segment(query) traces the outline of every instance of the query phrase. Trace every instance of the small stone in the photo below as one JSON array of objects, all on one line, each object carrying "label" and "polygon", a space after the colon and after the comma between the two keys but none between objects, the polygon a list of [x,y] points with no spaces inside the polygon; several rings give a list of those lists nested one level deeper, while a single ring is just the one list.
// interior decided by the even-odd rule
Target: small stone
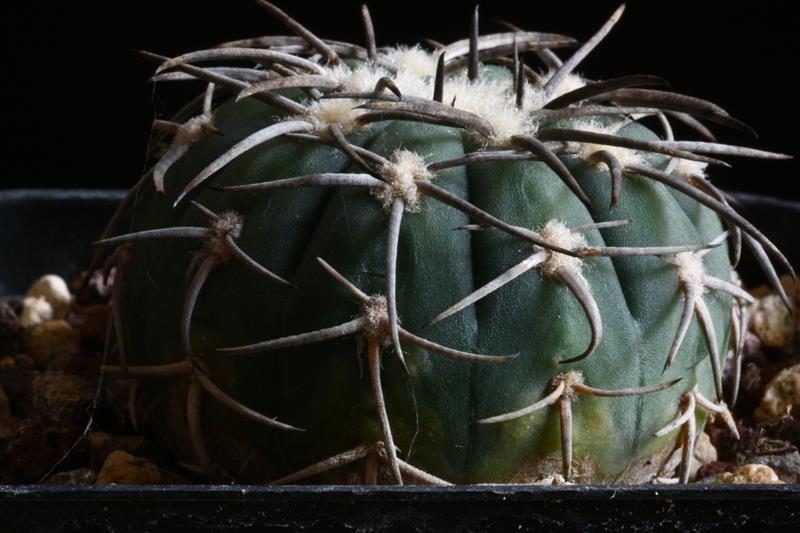
[{"label": "small stone", "polygon": [[751,392],[760,390],[763,384],[763,379],[761,369],[757,363],[752,361],[747,362],[742,372],[741,383],[741,388],[746,392]]},{"label": "small stone", "polygon": [[796,483],[800,482],[800,453],[795,451],[788,453],[771,455],[761,455],[750,458],[753,463],[767,465],[775,471],[779,479],[787,483]]},{"label": "small stone", "polygon": [[25,296],[27,298],[44,298],[51,306],[53,315],[53,319],[60,319],[65,318],[69,310],[72,298],[66,283],[64,279],[59,276],[50,274],[41,277],[32,284]]},{"label": "small stone", "polygon": [[79,469],[56,473],[50,476],[45,482],[45,484],[72,485],[89,485],[94,483],[97,477],[97,474],[89,468],[77,468]]},{"label": "small stone", "polygon": [[31,387],[32,408],[37,414],[50,421],[62,423],[81,423],[87,414],[86,406],[95,398],[95,387],[87,380],[78,376],[56,372],[45,372],[34,378]]},{"label": "small stone", "polygon": [[737,468],[733,473],[727,472],[720,474],[716,477],[716,483],[721,484],[782,484],[783,482],[778,477],[774,470],[768,466],[759,464],[749,464]]},{"label": "small stone", "polygon": [[574,484],[568,481],[560,474],[551,474],[537,479],[532,482],[533,485],[549,486],[568,485]]},{"label": "small stone", "polygon": [[32,417],[27,419],[17,428],[0,457],[0,483],[38,483],[54,465],[60,462],[60,467],[69,470],[85,466],[86,456],[86,444],[80,437],[83,427],[47,423],[39,417]]},{"label": "small stone", "polygon": [[95,379],[99,376],[100,368],[97,358],[81,353],[60,353],[53,357],[47,366],[47,371],[58,371],[70,374],[74,374],[89,379]]},{"label": "small stone", "polygon": [[777,294],[770,294],[756,300],[751,307],[751,326],[753,330],[760,338],[765,345],[772,348],[784,349],[790,346],[794,336],[794,322],[791,314]]},{"label": "small stone", "polygon": [[24,329],[11,306],[4,302],[0,302],[0,357],[7,356],[12,356],[18,352],[22,346]]},{"label": "small stone", "polygon": [[80,349],[78,336],[74,329],[64,320],[56,320],[40,323],[31,329],[25,343],[26,353],[34,359],[38,367],[42,368],[57,355],[79,353]]},{"label": "small stone", "polygon": [[155,484],[160,482],[162,477],[157,467],[145,459],[134,456],[124,451],[119,450],[115,450],[108,455],[98,475],[95,483],[99,485],[112,484]]},{"label": "small stone", "polygon": [[[717,461],[718,457],[717,451],[708,434],[703,431],[697,439],[695,448],[693,452],[693,458],[689,475],[690,480],[695,480],[698,476],[699,470],[705,465]],[[682,457],[682,450],[679,448],[672,452],[659,471],[659,477],[664,478],[670,478],[675,475],[680,465]]]},{"label": "small stone", "polygon": [[760,405],[753,413],[758,421],[769,421],[777,419],[793,409],[800,413],[800,364],[784,369],[770,381],[765,390]]},{"label": "small stone", "polygon": [[104,432],[91,432],[88,438],[90,449],[90,465],[94,468],[101,468],[105,462],[109,454],[116,450],[120,450],[132,454],[137,452],[142,446],[144,441],[143,437],[136,435],[114,435]]},{"label": "small stone", "polygon": [[711,442],[709,435],[706,433],[701,433],[696,444],[694,452],[694,459],[704,465],[718,460],[717,450]]},{"label": "small stone", "polygon": [[51,304],[43,297],[29,297],[22,300],[22,310],[20,318],[20,323],[25,327],[31,327],[52,320],[54,316],[54,313]]}]

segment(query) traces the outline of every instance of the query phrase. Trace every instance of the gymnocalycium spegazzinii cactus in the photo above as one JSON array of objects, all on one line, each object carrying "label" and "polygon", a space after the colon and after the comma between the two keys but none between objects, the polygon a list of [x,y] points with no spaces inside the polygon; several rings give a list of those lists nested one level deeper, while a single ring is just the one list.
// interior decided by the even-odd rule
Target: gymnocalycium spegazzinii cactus
[{"label": "gymnocalycium spegazzinii cactus", "polygon": [[[149,419],[179,458],[209,478],[281,483],[298,482],[415,483],[528,482],[554,472],[581,482],[649,482],[659,475],[668,457],[681,448],[680,480],[688,480],[694,440],[709,412],[723,416],[736,431],[722,395],[720,368],[729,351],[738,359],[743,337],[742,318],[749,296],[740,286],[732,268],[746,244],[787,302],[770,259],[792,272],[782,252],[729,205],[729,197],[706,178],[708,165],[727,165],[719,157],[786,158],[780,154],[718,143],[701,120],[748,132],[749,128],[709,101],[654,88],[666,83],[656,76],[636,75],[591,82],[573,71],[618,22],[623,6],[584,44],[562,35],[524,31],[509,24],[504,32],[480,36],[476,7],[468,38],[448,45],[378,48],[367,8],[362,8],[367,47],[319,38],[274,5],[257,0],[296,35],[250,38],[171,58],[144,53],[159,64],[154,82],[203,81],[206,90],[169,120],[155,120],[155,141],[168,147],[127,197],[98,244],[97,261],[108,251],[107,266],[114,265],[113,322],[120,362],[106,370],[140,378],[130,402],[144,405]],[[702,141],[674,140],[673,122],[690,127]],[[539,62],[539,69],[525,65],[523,54]],[[641,124],[653,119],[658,134]]]}]

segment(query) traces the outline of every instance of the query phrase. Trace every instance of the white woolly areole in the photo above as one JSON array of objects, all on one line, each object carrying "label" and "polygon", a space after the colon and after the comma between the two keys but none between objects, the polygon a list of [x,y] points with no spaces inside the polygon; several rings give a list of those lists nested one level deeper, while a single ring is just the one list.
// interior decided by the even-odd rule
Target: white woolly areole
[{"label": "white woolly areole", "polygon": [[395,198],[401,198],[404,202],[406,210],[410,212],[418,212],[420,208],[417,183],[421,181],[428,181],[432,178],[432,174],[428,169],[422,156],[410,150],[398,149],[393,152],[390,162],[381,169],[381,175],[389,181],[386,186],[373,190],[373,194],[381,201],[384,209],[390,208]]},{"label": "white woolly areole", "polygon": [[523,103],[523,110],[530,112],[540,110],[550,101],[576,89],[581,88],[587,84],[586,80],[581,76],[574,73],[570,73],[562,80],[553,93],[548,97],[543,90],[543,86],[549,78],[549,76],[544,78],[539,86],[532,86],[526,82],[525,97]]},{"label": "white woolly areole", "polygon": [[424,50],[417,45],[411,47],[400,45],[399,46],[386,49],[383,55],[397,67],[399,71],[406,71],[414,74],[419,77],[435,76],[437,65],[437,58],[432,54]]},{"label": "white woolly areole", "polygon": [[535,133],[535,125],[527,110],[517,108],[515,99],[508,82],[482,80],[470,81],[464,72],[459,75],[447,78],[444,85],[443,102],[450,103],[455,97],[455,107],[472,113],[486,120],[493,127],[494,135],[486,140],[493,146],[501,146],[509,143],[512,136],[516,135],[529,136]]},{"label": "white woolly areole", "polygon": [[323,67],[327,76],[336,80],[341,84],[341,90],[349,92],[368,92],[372,91],[375,85],[380,78],[388,74],[381,68],[377,68],[365,63],[352,68],[344,64],[340,64],[332,67]]},{"label": "white woolly areole", "polygon": [[173,146],[185,145],[197,142],[206,136],[213,126],[213,119],[209,116],[202,114],[191,118],[182,124],[181,124],[174,136],[173,142]]},{"label": "white woolly areole", "polygon": [[[538,231],[542,238],[552,245],[571,251],[586,246],[587,242],[584,236],[580,233],[573,231],[562,222],[554,219],[549,221],[542,227]],[[583,266],[583,262],[581,258],[567,255],[547,249],[535,246],[535,250],[544,250],[547,254],[547,259],[543,262],[541,267],[543,272],[551,275],[560,269],[564,269],[576,274],[580,274]]]},{"label": "white woolly areole", "polygon": [[394,82],[401,91],[404,96],[411,96],[429,99],[433,96],[433,85],[432,78],[428,77],[421,77],[411,71],[405,70],[399,70],[396,75],[392,78]]},{"label": "white woolly areole", "polygon": [[678,158],[673,171],[675,172],[685,179],[695,178],[702,179],[707,179],[707,170],[708,164],[703,162]]},{"label": "white woolly areole", "polygon": [[[600,151],[606,151],[615,157],[623,168],[629,165],[635,165],[645,163],[644,155],[640,151],[620,147],[591,143],[567,142],[567,150],[577,155],[594,166],[605,165],[597,158],[592,158],[593,154]],[[610,135],[615,134],[620,124],[614,124],[605,126],[593,121],[578,122],[573,129],[577,130]]]},{"label": "white woolly areole", "polygon": [[313,126],[316,132],[320,134],[327,135],[328,127],[333,124],[339,124],[342,130],[345,134],[350,133],[358,129],[356,121],[359,115],[365,111],[358,109],[353,109],[362,102],[349,99],[324,99],[315,101],[308,106],[305,117]]},{"label": "white woolly areole", "polygon": [[[339,82],[341,91],[346,92],[367,93],[373,91],[378,81],[384,77],[392,78],[403,94],[421,96],[426,94],[426,81],[418,75],[401,70],[394,77],[387,71],[381,67],[368,63],[364,63],[352,68],[343,64],[323,67],[325,75]],[[334,98],[317,100],[308,105],[305,118],[311,123],[317,133],[327,136],[328,127],[333,124],[338,124],[346,135],[359,129],[357,122],[358,117],[366,112],[364,109],[356,109],[359,105],[364,104],[367,100]]]},{"label": "white woolly areole", "polygon": [[681,252],[674,256],[673,262],[678,269],[679,278],[682,283],[687,286],[691,286],[704,292],[703,278],[705,271],[702,259],[692,252]]},{"label": "white woolly areole", "polygon": [[[446,76],[444,81],[443,102],[449,105],[455,97],[454,107],[475,114],[487,121],[493,127],[494,135],[484,140],[490,145],[496,147],[509,145],[511,137],[516,135],[529,136],[536,134],[537,123],[530,116],[531,111],[541,109],[548,100],[585,85],[584,78],[574,74],[567,75],[550,99],[545,97],[542,88],[526,84],[526,95],[521,109],[516,107],[516,101],[511,80],[468,80],[467,73],[463,71]],[[381,49],[382,56],[397,66],[397,73],[393,74],[378,65],[371,63],[363,63],[352,69],[345,65],[321,66],[327,76],[340,82],[340,90],[350,92],[371,92],[380,78],[387,77],[393,81],[403,95],[429,99],[433,96],[437,56],[417,47],[399,47]],[[310,103],[305,118],[311,122],[317,132],[324,135],[331,124],[339,124],[346,134],[359,128],[355,120],[366,111],[355,108],[367,101],[358,99],[324,99]]]},{"label": "white woolly areole", "polygon": [[564,77],[553,93],[552,98],[556,98],[580,88],[584,87],[587,83],[585,79],[579,74],[575,73],[571,73]]}]

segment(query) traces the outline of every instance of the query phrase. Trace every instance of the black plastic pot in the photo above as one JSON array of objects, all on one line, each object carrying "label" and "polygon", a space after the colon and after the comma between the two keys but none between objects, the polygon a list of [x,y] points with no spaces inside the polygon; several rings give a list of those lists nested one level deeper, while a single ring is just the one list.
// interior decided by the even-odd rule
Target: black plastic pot
[{"label": "black plastic pot", "polygon": [[[152,486],[71,486],[35,485],[0,486],[0,531],[30,532],[83,531],[400,531],[526,531],[530,530],[589,531],[727,531],[744,527],[758,531],[800,531],[800,484],[764,486],[731,485],[647,486],[583,486],[545,487],[488,485],[440,488],[428,487],[350,487],[312,486],[282,487],[230,485]],[[85,267],[89,252],[88,243],[98,236],[123,194],[119,191],[0,191],[0,298],[13,298],[24,292],[30,282],[41,274],[53,272],[69,276]],[[800,243],[795,234],[800,221],[800,204],[767,197],[736,194],[742,205],[739,210],[775,241],[794,265],[800,265]],[[740,269],[749,284],[761,282],[760,274],[747,253]]]},{"label": "black plastic pot", "polygon": [[89,243],[97,239],[124,195],[124,191],[112,190],[21,190],[0,191],[0,298],[10,298],[24,293],[32,281],[45,273],[55,273],[67,277],[79,272],[86,267],[90,252]]}]

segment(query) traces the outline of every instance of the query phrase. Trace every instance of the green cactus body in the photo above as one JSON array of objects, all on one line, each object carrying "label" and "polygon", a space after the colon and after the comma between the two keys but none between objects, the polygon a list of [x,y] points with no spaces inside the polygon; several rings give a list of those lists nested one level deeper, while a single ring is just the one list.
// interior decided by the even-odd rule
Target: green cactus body
[{"label": "green cactus body", "polygon": [[[226,252],[214,263],[190,312],[191,358],[181,343],[181,323],[193,277],[216,251],[206,238],[135,240],[119,267],[115,312],[130,373],[190,361],[195,374],[185,369],[142,377],[141,396],[155,425],[179,457],[218,475],[221,471],[248,481],[271,481],[362,445],[379,447],[388,437],[377,416],[371,348],[377,343],[383,399],[406,482],[422,479],[408,465],[452,483],[528,481],[563,468],[582,482],[646,481],[655,476],[682,428],[655,438],[695,391],[706,398],[716,398],[706,330],[693,318],[673,365],[662,371],[684,311],[685,280],[674,260],[680,255],[610,256],[587,254],[574,258],[548,251],[495,227],[467,227],[481,220],[416,189],[323,186],[249,191],[219,189],[318,174],[366,174],[321,126],[314,126],[322,141],[285,136],[257,145],[234,159],[213,176],[213,187],[195,187],[190,198],[215,213],[236,212],[244,222],[233,238],[252,260],[292,283],[292,287],[265,276]],[[618,203],[612,211],[609,168],[578,152],[557,154],[592,203],[594,215],[545,160],[490,161],[435,170],[422,178],[502,221],[547,236],[560,228],[573,238],[572,248],[705,245],[724,231],[718,214],[687,195],[629,171]],[[222,135],[202,135],[166,173],[164,194],[143,186],[132,211],[130,231],[209,226],[209,218],[186,200],[171,206],[200,171],[248,136],[284,119],[287,113],[253,98],[225,102],[213,111],[213,125]],[[387,295],[387,227],[393,202],[400,198],[404,206],[397,250],[396,300],[400,327],[417,336],[460,351],[490,356],[517,355],[501,362],[451,359],[401,337],[407,374],[393,348],[387,324],[296,347],[240,353],[221,350],[343,325],[364,316],[364,306],[322,267],[319,257],[367,295]],[[402,153],[422,156],[424,165],[514,146],[512,141],[489,142],[469,128],[399,117],[346,128],[348,142],[395,163],[378,170],[389,176]],[[720,290],[702,289],[718,351],[713,356],[724,362],[731,333],[732,296]],[[433,317],[538,251],[548,259],[464,309],[430,325]],[[584,280],[599,310],[603,335],[593,352],[574,362],[561,362],[582,354],[593,339],[588,313],[556,269],[560,265]],[[659,142],[658,135],[620,113],[592,121],[620,138]],[[268,427],[249,419],[198,383],[197,375],[214,384],[239,405],[304,431]],[[728,282],[733,274],[726,243],[702,256],[704,274]],[[564,382],[566,392],[538,411],[494,424],[479,421],[523,408],[547,397]],[[373,455],[353,452],[358,460],[312,480],[361,481],[361,464]],[[503,67],[483,66],[478,83],[506,83],[513,103],[513,76]],[[666,385],[646,394],[606,397],[571,388],[575,379],[589,387],[614,391]],[[552,127],[579,129],[590,122],[576,118],[536,124],[538,137]],[[670,163],[669,156],[635,151],[641,164],[663,171]],[[628,224],[577,233],[562,229],[615,220],[631,220]],[[564,420],[571,412],[571,457],[564,458]],[[392,480],[391,465],[383,461],[378,479]],[[309,104],[294,88],[280,93]],[[690,415],[702,424],[707,411],[698,409]],[[393,77],[403,92],[404,69]],[[416,82],[432,88],[433,75]],[[671,174],[683,181],[680,167]]]}]

